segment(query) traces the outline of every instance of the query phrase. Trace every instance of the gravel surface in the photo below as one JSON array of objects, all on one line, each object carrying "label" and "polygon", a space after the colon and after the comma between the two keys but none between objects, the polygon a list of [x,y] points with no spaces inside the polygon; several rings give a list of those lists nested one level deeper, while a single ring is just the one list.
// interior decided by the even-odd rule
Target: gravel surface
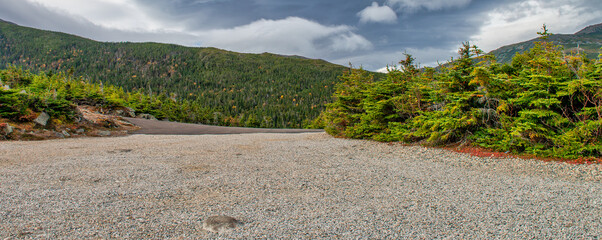
[{"label": "gravel surface", "polygon": [[[122,239],[275,238],[316,239],[473,238],[599,239],[602,235],[602,165],[578,165],[517,159],[480,158],[443,150],[357,140],[335,139],[323,133],[279,134],[263,134],[233,135],[133,135],[124,137],[67,139],[32,142],[0,142],[0,239],[24,238],[59,239]],[[243,224],[228,233],[213,233],[202,229],[202,221],[214,215],[226,215],[238,219]]]}]

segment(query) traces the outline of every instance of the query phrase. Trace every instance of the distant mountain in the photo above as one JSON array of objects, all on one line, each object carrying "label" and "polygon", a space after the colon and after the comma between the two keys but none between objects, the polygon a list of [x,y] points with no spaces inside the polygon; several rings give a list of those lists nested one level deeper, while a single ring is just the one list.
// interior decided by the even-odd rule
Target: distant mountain
[{"label": "distant mountain", "polygon": [[[589,26],[573,34],[553,34],[547,39],[554,42],[554,44],[564,46],[564,52],[580,52],[585,53],[588,58],[597,59],[600,52],[600,48],[602,47],[602,23]],[[503,63],[510,63],[513,56],[517,53],[521,53],[526,51],[533,47],[535,42],[540,41],[540,38],[536,38],[531,40],[502,47],[490,52],[495,55],[498,62]]]},{"label": "distant mountain", "polygon": [[10,64],[36,71],[62,71],[78,76],[83,76],[82,80],[119,86],[128,91],[142,90],[146,93],[163,94],[173,98],[183,98],[211,109],[213,113],[212,121],[204,123],[239,126],[284,128],[301,127],[305,121],[315,118],[326,103],[330,101],[335,83],[346,68],[322,60],[310,59],[298,56],[285,56],[267,53],[259,54],[244,54],[212,48],[195,48],[169,44],[120,42],[122,43],[100,42],[72,35],[24,27],[0,20],[0,68],[4,68]]},{"label": "distant mountain", "polygon": [[574,34],[577,35],[593,34],[597,34],[600,35],[602,32],[602,23],[594,25],[591,25],[581,30]]}]

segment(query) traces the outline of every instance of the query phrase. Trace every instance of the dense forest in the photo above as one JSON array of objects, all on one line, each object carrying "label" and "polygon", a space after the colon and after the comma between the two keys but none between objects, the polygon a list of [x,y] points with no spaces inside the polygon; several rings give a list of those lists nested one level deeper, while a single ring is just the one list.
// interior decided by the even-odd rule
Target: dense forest
[{"label": "dense forest", "polygon": [[515,55],[510,64],[498,64],[492,55],[486,55],[475,46],[465,42],[459,52],[459,58],[447,65],[437,69],[417,69],[413,56],[407,55],[400,63],[399,69],[392,69],[385,79],[378,81],[369,73],[361,69],[355,69],[345,74],[336,88],[334,100],[314,123],[333,135],[342,137],[372,139],[382,141],[398,141],[431,145],[473,145],[503,151],[547,157],[577,158],[586,157],[602,158],[602,59],[588,59],[584,54],[564,54],[561,46],[555,45],[547,38],[549,34],[544,26],[543,36],[529,51]]},{"label": "dense forest", "polygon": [[38,30],[0,21],[0,69],[13,65],[21,67],[26,70],[50,72],[64,72],[71,76],[82,76],[82,80],[90,83],[119,86],[127,92],[143,92],[150,96],[155,95],[189,103],[207,109],[208,114],[199,115],[195,112],[185,112],[188,116],[184,118],[170,115],[163,116],[171,120],[234,126],[286,128],[298,128],[318,116],[325,103],[329,102],[338,78],[347,68],[324,61],[292,56],[282,56],[268,53],[260,54],[243,54],[211,48],[195,48],[155,43],[102,43],[62,33]]}]

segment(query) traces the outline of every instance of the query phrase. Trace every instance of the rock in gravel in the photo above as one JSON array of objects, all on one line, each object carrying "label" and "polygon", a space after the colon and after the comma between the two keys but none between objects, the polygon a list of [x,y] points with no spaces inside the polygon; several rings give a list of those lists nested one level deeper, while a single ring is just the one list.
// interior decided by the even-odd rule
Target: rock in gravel
[{"label": "rock in gravel", "polygon": [[36,123],[43,126],[46,126],[48,121],[50,118],[50,117],[46,112],[42,112],[34,121]]},{"label": "rock in gravel", "polygon": [[241,223],[236,219],[232,217],[223,215],[218,215],[220,216],[212,216],[206,219],[203,223],[203,229],[211,232],[218,233],[230,232],[231,231],[238,225]]}]

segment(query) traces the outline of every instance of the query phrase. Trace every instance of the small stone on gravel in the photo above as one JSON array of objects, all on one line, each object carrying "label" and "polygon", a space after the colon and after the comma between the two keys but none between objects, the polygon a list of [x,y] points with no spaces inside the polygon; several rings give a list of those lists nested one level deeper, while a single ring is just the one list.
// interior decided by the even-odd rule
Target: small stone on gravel
[{"label": "small stone on gravel", "polygon": [[203,229],[211,232],[218,233],[222,233],[232,231],[235,227],[241,223],[236,219],[232,217],[223,215],[218,215],[220,216],[212,216],[203,221]]}]

